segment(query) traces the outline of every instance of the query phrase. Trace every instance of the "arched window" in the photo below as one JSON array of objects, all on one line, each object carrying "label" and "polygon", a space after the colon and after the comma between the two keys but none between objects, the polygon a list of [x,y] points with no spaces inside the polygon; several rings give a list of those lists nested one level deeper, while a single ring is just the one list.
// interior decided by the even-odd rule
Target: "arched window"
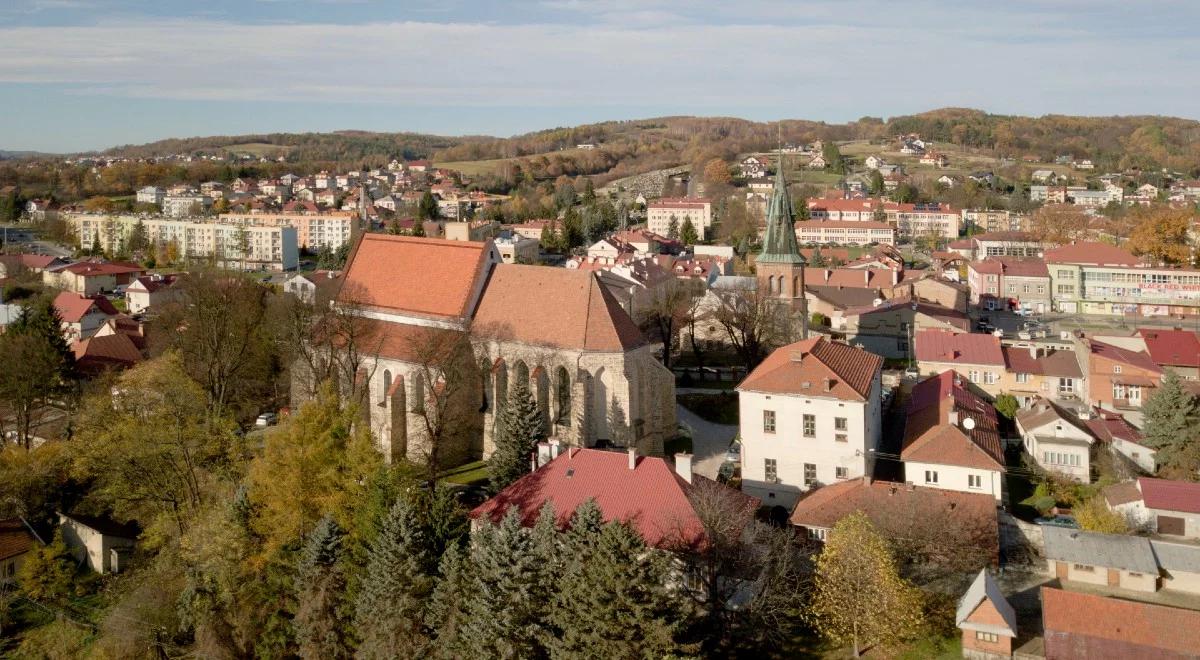
[{"label": "arched window", "polygon": [[556,424],[569,427],[571,424],[571,386],[570,377],[566,369],[560,366],[556,369],[555,386],[555,398],[557,414]]},{"label": "arched window", "polygon": [[800,276],[793,277],[793,284],[792,297],[802,297],[804,293],[802,289],[801,280]]},{"label": "arched window", "polygon": [[412,401],[410,405],[410,409],[415,412],[423,412],[426,404],[423,376],[419,371],[412,375]]},{"label": "arched window", "polygon": [[392,383],[392,376],[389,370],[385,370],[383,374],[383,386],[379,401],[380,405],[384,405],[387,403]]}]

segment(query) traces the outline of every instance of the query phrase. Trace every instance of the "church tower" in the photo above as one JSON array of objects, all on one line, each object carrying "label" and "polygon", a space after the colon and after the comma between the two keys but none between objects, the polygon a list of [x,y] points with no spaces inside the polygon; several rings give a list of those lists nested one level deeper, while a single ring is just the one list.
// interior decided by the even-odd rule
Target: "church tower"
[{"label": "church tower", "polygon": [[756,272],[759,290],[766,292],[770,297],[789,302],[792,309],[801,315],[801,338],[807,338],[808,319],[805,295],[804,272],[806,262],[799,249],[794,226],[795,212],[787,190],[782,151],[779,155],[774,189],[767,208],[766,233],[762,249],[756,259]]}]

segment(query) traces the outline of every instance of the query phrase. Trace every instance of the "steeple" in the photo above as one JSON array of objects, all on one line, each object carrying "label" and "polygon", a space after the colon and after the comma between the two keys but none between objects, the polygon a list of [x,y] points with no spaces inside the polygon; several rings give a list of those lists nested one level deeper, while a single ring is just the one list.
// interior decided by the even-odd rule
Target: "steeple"
[{"label": "steeple", "polygon": [[792,202],[787,190],[782,151],[780,149],[773,192],[767,207],[766,233],[763,247],[757,258],[757,263],[777,263],[803,266],[807,262],[800,253],[794,227],[795,213]]}]

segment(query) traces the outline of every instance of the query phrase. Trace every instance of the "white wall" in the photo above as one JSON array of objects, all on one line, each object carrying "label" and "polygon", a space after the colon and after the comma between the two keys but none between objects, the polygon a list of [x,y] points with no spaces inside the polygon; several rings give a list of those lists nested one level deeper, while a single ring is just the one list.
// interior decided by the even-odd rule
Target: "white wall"
[{"label": "white wall", "polygon": [[[904,465],[905,473],[905,480],[916,485],[955,491],[991,494],[998,502],[1002,497],[1003,474],[999,471],[958,466],[906,461]],[[968,486],[970,474],[981,477],[981,488],[972,488]],[[926,482],[925,471],[937,472],[937,483]]]}]

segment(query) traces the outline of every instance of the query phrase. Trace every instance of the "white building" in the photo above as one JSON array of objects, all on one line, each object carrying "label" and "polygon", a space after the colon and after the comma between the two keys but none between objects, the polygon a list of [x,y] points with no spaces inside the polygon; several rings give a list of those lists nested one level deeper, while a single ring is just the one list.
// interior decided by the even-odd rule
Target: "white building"
[{"label": "white building", "polygon": [[1148,530],[1161,535],[1178,536],[1193,539],[1200,539],[1200,484],[1189,482],[1143,477],[1134,482],[1115,484],[1104,489],[1103,493],[1110,509],[1123,513],[1134,524],[1145,526]]},{"label": "white building", "polygon": [[1028,409],[1020,410],[1016,417],[1016,424],[1026,451],[1042,469],[1057,473],[1083,483],[1090,483],[1090,457],[1094,436],[1072,416],[1045,399],[1038,398]]},{"label": "white building", "polygon": [[148,186],[138,190],[136,194],[136,199],[137,203],[161,205],[166,194],[163,189],[153,186]]},{"label": "white building", "polygon": [[906,481],[927,487],[966,492],[991,494],[998,502],[1002,499],[1005,464],[995,408],[989,403],[968,390],[960,375],[953,371],[946,371],[914,386],[910,399],[901,454]]},{"label": "white building", "polygon": [[704,240],[712,223],[712,201],[704,198],[662,198],[649,204],[647,210],[647,230],[661,236],[670,236],[670,229],[673,219],[676,225],[676,239],[688,219],[696,230],[699,240]]},{"label": "white building", "polygon": [[98,234],[102,245],[114,245],[128,236],[138,222],[142,222],[152,245],[164,247],[173,244],[180,259],[215,259],[219,266],[243,270],[289,270],[298,267],[298,253],[297,230],[289,226],[244,226],[203,219],[144,218],[134,216],[104,216],[74,213],[67,218],[83,245],[90,245]]},{"label": "white building", "polygon": [[116,523],[107,520],[74,514],[69,515],[59,512],[58,517],[63,539],[76,560],[93,571],[100,574],[120,572],[134,547],[138,533],[135,527]]},{"label": "white building", "polygon": [[831,243],[842,245],[895,244],[895,231],[892,225],[885,222],[857,221],[811,221],[796,223],[795,228],[797,239],[801,244],[812,243],[826,244]]},{"label": "white building", "polygon": [[738,386],[743,490],[771,506],[791,507],[802,493],[816,487],[869,474],[871,452],[877,448],[881,433],[881,357],[863,350],[817,337],[778,348]]},{"label": "white building", "polygon": [[206,195],[190,194],[164,196],[162,203],[163,213],[168,216],[178,218],[194,215],[198,215],[212,206],[212,198]]}]

